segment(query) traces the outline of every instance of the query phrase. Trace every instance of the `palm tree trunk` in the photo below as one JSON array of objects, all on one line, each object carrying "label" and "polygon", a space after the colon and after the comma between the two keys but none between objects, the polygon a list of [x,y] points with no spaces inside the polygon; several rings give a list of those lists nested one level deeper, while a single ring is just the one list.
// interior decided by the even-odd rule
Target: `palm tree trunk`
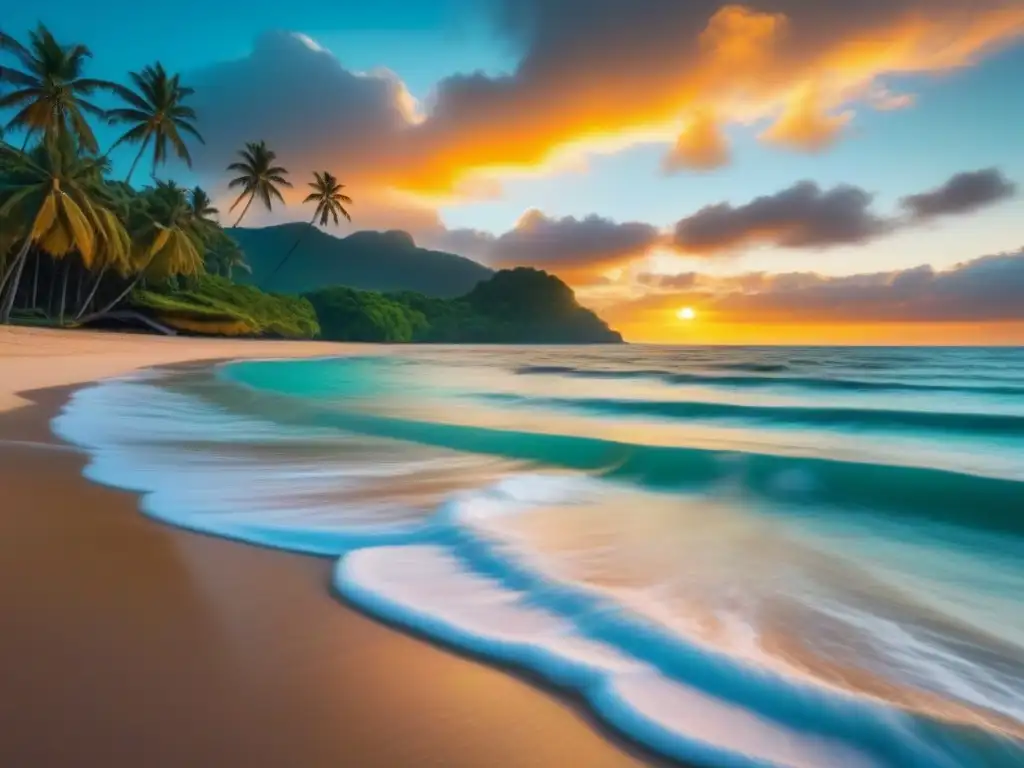
[{"label": "palm tree trunk", "polygon": [[42,253],[37,252],[35,261],[31,299],[31,305],[33,309],[36,308],[38,293],[38,288],[40,265],[42,258]]},{"label": "palm tree trunk", "polygon": [[54,305],[58,273],[59,267],[56,259],[51,259],[50,277],[48,292],[46,313],[48,318],[52,318],[54,314]]},{"label": "palm tree trunk", "polygon": [[[17,254],[14,259],[6,267],[2,273],[0,273],[0,296],[2,296],[5,288],[16,269],[18,260]],[[23,249],[28,248],[28,241],[23,242]]]},{"label": "palm tree trunk", "polygon": [[133,279],[130,283],[114,300],[109,303],[102,309],[88,316],[90,317],[99,316],[105,314],[110,311],[122,301],[136,286],[142,280],[143,272],[140,271]]},{"label": "palm tree trunk", "polygon": [[96,279],[91,287],[87,296],[80,306],[77,312],[73,318],[73,322],[79,321],[86,311],[92,302],[108,268],[108,264],[104,264]]},{"label": "palm tree trunk", "polygon": [[82,299],[82,294],[87,273],[84,264],[81,269],[76,270],[76,277],[75,282],[76,286],[75,293],[75,306],[80,306]]},{"label": "palm tree trunk", "polygon": [[61,290],[59,308],[58,324],[62,326],[64,322],[66,303],[66,298],[68,281],[71,269],[70,257],[65,257],[64,269],[62,271]]},{"label": "palm tree trunk", "polygon": [[254,193],[250,195],[250,196],[241,214],[238,219],[233,226],[233,228],[237,228],[249,209],[253,200],[256,194]]},{"label": "palm tree trunk", "polygon": [[265,280],[269,280],[272,279],[288,260],[292,254],[310,231],[314,228],[314,224],[316,219],[316,214],[314,214],[313,218],[310,222],[308,227],[306,228],[283,258]]},{"label": "palm tree trunk", "polygon": [[[32,241],[30,237],[26,237],[24,242],[3,282],[7,284],[7,291],[0,304],[0,324],[8,324],[29,249]],[[1,291],[4,286],[0,286]]]},{"label": "palm tree trunk", "polygon": [[135,170],[137,165],[146,149],[150,140],[150,136],[147,135],[140,148],[131,166],[128,174],[125,180],[125,184],[130,184],[130,180]]}]

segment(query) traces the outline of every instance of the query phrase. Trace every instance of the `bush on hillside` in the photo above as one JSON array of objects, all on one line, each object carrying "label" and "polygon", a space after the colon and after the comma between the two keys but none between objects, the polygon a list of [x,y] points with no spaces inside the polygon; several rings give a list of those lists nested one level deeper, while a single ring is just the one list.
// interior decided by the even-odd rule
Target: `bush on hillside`
[{"label": "bush on hillside", "polygon": [[170,327],[189,332],[237,336],[268,336],[286,338],[314,338],[320,334],[320,327],[313,306],[305,298],[265,293],[253,286],[236,284],[222,277],[204,274],[183,288],[173,289],[136,290],[130,299],[134,307],[153,316]]}]

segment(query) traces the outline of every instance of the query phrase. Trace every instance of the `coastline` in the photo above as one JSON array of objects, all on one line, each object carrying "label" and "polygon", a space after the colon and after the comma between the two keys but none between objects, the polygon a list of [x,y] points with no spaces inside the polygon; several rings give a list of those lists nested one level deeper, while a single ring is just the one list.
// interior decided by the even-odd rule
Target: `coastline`
[{"label": "coastline", "polygon": [[484,664],[393,629],[340,602],[330,589],[332,560],[263,549],[167,527],[140,514],[135,494],[94,485],[80,475],[85,457],[50,434],[49,421],[78,385],[142,367],[238,357],[324,356],[371,348],[317,343],[222,341],[5,328],[0,334],[0,357],[6,373],[0,387],[0,481],[6,499],[0,510],[0,609],[14,629],[0,634],[0,763],[12,766],[120,765],[391,766],[434,764],[449,766],[639,766],[655,760],[600,728],[578,704],[511,671]]}]

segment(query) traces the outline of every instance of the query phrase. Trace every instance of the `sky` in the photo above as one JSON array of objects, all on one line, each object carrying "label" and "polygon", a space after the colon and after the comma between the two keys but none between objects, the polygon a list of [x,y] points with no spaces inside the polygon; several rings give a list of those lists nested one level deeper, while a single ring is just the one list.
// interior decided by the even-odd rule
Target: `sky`
[{"label": "sky", "polygon": [[[155,173],[209,189],[230,224],[226,166],[245,141],[265,139],[296,181],[285,208],[252,213],[247,226],[308,219],[301,189],[314,170],[329,170],[348,185],[354,222],[339,235],[358,229],[405,229],[422,245],[459,253],[495,267],[532,265],[556,273],[630,341],[666,343],[831,344],[1024,344],[1024,0],[748,0],[382,0],[312,6],[255,0],[180,0],[173,9],[125,0],[53,1],[4,9],[4,30],[21,38],[40,20],[62,41],[86,43],[94,53],[89,75],[124,81],[126,73],[158,60],[189,84],[205,144],[192,146],[192,168],[173,162]],[[115,172],[127,172],[135,152],[129,146],[114,152]],[[110,144],[119,134],[103,127],[100,142]]]}]

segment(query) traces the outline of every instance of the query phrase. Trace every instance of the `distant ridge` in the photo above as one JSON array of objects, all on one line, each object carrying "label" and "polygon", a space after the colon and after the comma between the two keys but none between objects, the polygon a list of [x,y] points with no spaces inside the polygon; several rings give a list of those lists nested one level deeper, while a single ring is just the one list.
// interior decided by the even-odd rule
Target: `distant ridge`
[{"label": "distant ridge", "polygon": [[[265,290],[292,294],[305,293],[332,286],[341,286],[386,292],[413,291],[437,298],[453,298],[467,294],[481,281],[489,279],[495,272],[463,256],[418,247],[410,234],[403,231],[359,231],[340,239],[317,229],[309,231],[306,223],[290,223],[258,229],[237,228],[226,230],[241,246],[253,271],[251,276],[239,270],[235,276],[236,281],[252,283]],[[304,232],[303,239],[286,264],[270,281],[268,276]]]}]

